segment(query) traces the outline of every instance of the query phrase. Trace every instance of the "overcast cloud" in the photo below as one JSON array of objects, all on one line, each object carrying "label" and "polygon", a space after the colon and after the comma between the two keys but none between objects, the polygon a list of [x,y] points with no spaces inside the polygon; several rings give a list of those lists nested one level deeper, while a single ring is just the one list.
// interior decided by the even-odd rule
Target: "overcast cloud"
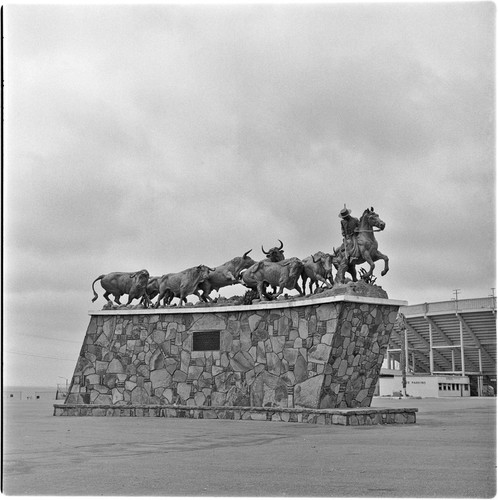
[{"label": "overcast cloud", "polygon": [[[450,300],[458,287],[461,298],[487,297],[495,283],[495,7],[493,3],[448,3],[434,4],[199,5],[7,6],[4,12],[5,129],[4,134],[4,279],[6,384],[54,384],[71,377],[89,319],[88,312],[105,304],[98,284],[99,301],[92,304],[91,282],[101,273],[146,269],[155,276],[202,264],[216,266],[252,248],[252,258],[262,259],[261,246],[270,247],[283,240],[286,256],[305,257],[318,250],[330,251],[341,243],[338,213],[345,202],[358,218],[366,207],[373,206],[387,225],[377,236],[380,250],[390,256],[390,272],[376,281],[393,298],[415,303]],[[221,290],[226,297],[245,292],[240,286]]]}]

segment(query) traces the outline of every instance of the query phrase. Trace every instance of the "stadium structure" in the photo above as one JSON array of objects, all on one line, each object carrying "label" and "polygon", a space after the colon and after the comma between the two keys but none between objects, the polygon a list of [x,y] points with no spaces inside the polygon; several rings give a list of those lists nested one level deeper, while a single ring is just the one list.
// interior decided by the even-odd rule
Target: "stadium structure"
[{"label": "stadium structure", "polygon": [[401,307],[400,312],[404,315],[406,328],[393,330],[376,392],[380,396],[444,397],[449,396],[490,396],[496,394],[496,298],[493,293],[490,297],[427,303]]}]

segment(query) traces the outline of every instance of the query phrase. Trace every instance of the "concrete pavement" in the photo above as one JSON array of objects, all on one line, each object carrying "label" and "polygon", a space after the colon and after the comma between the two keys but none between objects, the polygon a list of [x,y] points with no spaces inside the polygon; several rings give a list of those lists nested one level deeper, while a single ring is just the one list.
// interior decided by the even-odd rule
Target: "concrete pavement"
[{"label": "concrete pavement", "polygon": [[359,497],[492,498],[496,491],[496,400],[491,398],[397,399],[374,398],[373,407],[419,407],[416,424],[361,427],[326,426],[296,423],[117,417],[53,417],[51,401],[9,401],[4,404],[4,493],[14,495],[201,496]]}]

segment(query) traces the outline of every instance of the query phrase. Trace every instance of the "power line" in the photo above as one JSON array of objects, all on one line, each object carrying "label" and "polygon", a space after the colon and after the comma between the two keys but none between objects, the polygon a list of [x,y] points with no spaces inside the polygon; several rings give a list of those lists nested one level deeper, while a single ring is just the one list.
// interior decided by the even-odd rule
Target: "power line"
[{"label": "power line", "polygon": [[24,334],[27,336],[44,339],[60,341],[65,342],[81,344],[81,342],[79,341],[77,341],[62,339],[55,338],[43,336],[30,334]]},{"label": "power line", "polygon": [[26,353],[11,351],[6,350],[5,352],[10,354],[14,354],[19,355],[37,357],[50,359],[61,360],[74,361],[74,359],[65,358],[50,356],[38,355],[34,354]]}]

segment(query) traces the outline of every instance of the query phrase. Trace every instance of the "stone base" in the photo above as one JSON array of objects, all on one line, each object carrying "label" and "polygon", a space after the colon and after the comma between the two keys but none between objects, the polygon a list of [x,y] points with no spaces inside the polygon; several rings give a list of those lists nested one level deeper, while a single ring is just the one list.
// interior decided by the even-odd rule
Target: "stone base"
[{"label": "stone base", "polygon": [[416,422],[416,416],[417,408],[403,408],[399,409],[385,408],[324,409],[296,408],[220,406],[152,405],[112,405],[54,404],[54,416],[97,416],[120,417],[159,417],[174,418],[207,419],[248,420],[290,422],[313,424],[355,426],[388,424],[412,424]]}]

